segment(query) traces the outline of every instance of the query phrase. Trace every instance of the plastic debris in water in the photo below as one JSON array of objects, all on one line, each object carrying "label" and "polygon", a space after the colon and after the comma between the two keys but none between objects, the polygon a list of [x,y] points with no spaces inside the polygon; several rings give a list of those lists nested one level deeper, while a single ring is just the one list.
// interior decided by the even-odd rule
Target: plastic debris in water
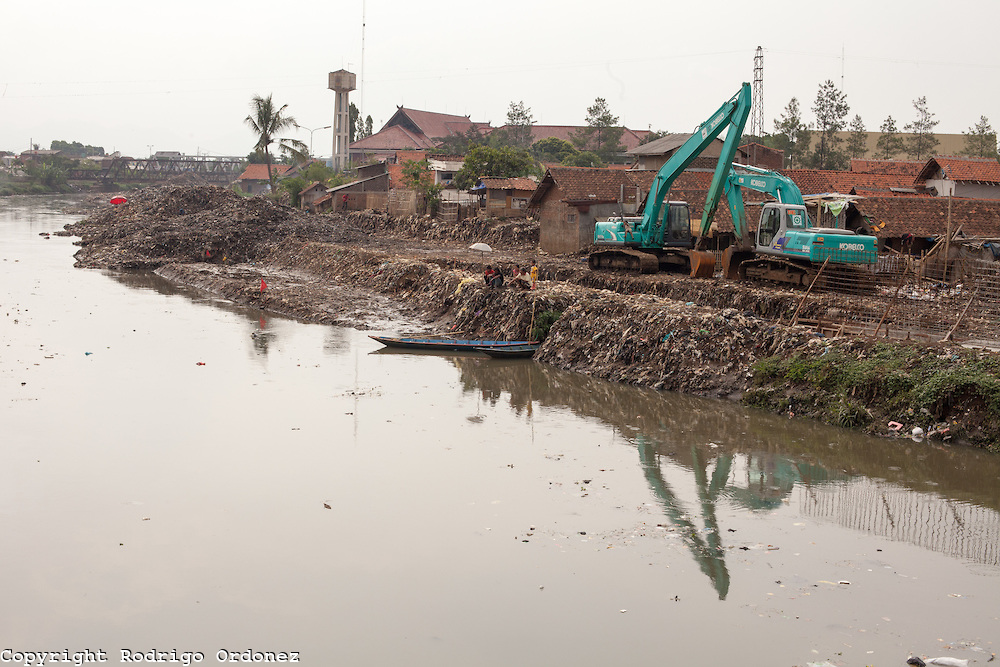
[{"label": "plastic debris in water", "polygon": [[943,657],[929,658],[924,660],[914,655],[907,660],[907,664],[917,667],[925,667],[929,666],[942,667],[968,667],[969,659],[962,659],[951,657]]}]

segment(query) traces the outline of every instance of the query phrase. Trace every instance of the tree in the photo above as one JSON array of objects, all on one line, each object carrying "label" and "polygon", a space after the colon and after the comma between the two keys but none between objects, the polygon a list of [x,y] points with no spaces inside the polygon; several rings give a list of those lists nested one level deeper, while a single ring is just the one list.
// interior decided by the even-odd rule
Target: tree
[{"label": "tree", "polygon": [[50,145],[50,150],[57,150],[61,151],[62,155],[68,157],[78,157],[101,156],[105,156],[105,149],[102,147],[84,145],[77,141],[69,142],[61,140],[53,140]]},{"label": "tree", "polygon": [[301,199],[300,195],[302,190],[309,186],[311,182],[303,175],[287,178],[285,178],[279,181],[278,188],[288,194],[288,205],[298,209]]},{"label": "tree", "polygon": [[926,97],[923,96],[912,102],[918,117],[912,122],[904,126],[904,130],[911,133],[906,143],[907,150],[912,159],[920,160],[930,157],[939,143],[932,130],[940,122],[933,119],[934,114],[929,112],[927,108]]},{"label": "tree", "polygon": [[879,159],[892,159],[904,150],[904,143],[902,137],[898,136],[898,131],[895,120],[889,115],[880,127],[880,135],[877,141],[875,157]]},{"label": "tree", "polygon": [[509,178],[526,176],[537,172],[534,161],[527,151],[506,146],[498,148],[487,146],[473,146],[466,155],[463,166],[455,175],[454,183],[459,190],[467,190],[475,186],[478,181],[484,177]]},{"label": "tree", "polygon": [[508,145],[514,148],[526,149],[531,146],[533,137],[532,128],[534,121],[530,108],[526,107],[522,100],[516,103],[511,101],[507,112],[505,133]]},{"label": "tree", "polygon": [[37,188],[38,192],[61,192],[68,189],[67,174],[72,160],[55,156],[50,156],[40,160],[28,160],[22,167],[24,173]]},{"label": "tree", "polygon": [[780,119],[773,120],[776,134],[772,136],[772,147],[784,151],[788,168],[796,168],[802,164],[811,139],[811,133],[807,124],[803,123],[798,100],[793,96],[786,107]]},{"label": "tree", "polygon": [[446,137],[439,137],[434,139],[437,145],[435,152],[451,155],[464,155],[474,146],[479,145],[483,145],[486,141],[483,135],[475,125],[470,125],[464,133],[450,135]]},{"label": "tree", "polygon": [[650,130],[643,139],[640,140],[640,145],[643,145],[664,137],[671,133],[664,131],[654,131]]},{"label": "tree", "polygon": [[246,159],[248,163],[255,164],[266,164],[266,160],[264,152],[256,149],[248,154],[245,159]]},{"label": "tree", "polygon": [[868,151],[867,146],[867,140],[868,134],[862,119],[857,113],[850,124],[850,135],[847,146],[847,151],[850,158],[859,159],[864,158]]},{"label": "tree", "polygon": [[576,152],[566,157],[561,163],[564,166],[602,168],[606,166],[597,154],[591,151],[583,151],[581,152]]},{"label": "tree", "polygon": [[624,131],[622,127],[617,126],[619,118],[612,114],[604,98],[596,98],[594,104],[587,108],[586,126],[571,133],[570,138],[573,144],[581,151],[590,150],[597,154],[602,161],[611,162],[617,153],[622,153],[625,149],[621,142],[621,137]]},{"label": "tree", "polygon": [[366,119],[362,120],[360,116],[360,111],[352,101],[349,105],[349,123],[350,141],[354,142],[372,135],[372,120],[370,114]]},{"label": "tree", "polygon": [[817,169],[835,169],[847,167],[847,156],[837,148],[842,140],[837,134],[846,126],[845,119],[849,111],[845,94],[837,89],[830,79],[820,85],[812,110],[816,117],[816,129],[819,133],[818,140],[811,159],[812,166]]},{"label": "tree", "polygon": [[531,155],[538,161],[544,163],[562,163],[570,156],[578,152],[576,148],[568,141],[554,137],[548,137],[532,144],[530,151]]},{"label": "tree", "polygon": [[274,193],[275,181],[275,172],[272,166],[272,158],[270,152],[270,146],[277,141],[283,150],[297,150],[301,153],[301,148],[307,148],[300,142],[288,139],[279,139],[276,135],[283,130],[299,126],[295,119],[286,113],[287,104],[277,109],[270,94],[266,98],[255,94],[251,101],[251,113],[243,120],[258,137],[254,149],[263,152],[268,171],[271,190]]},{"label": "tree", "polygon": [[407,160],[402,164],[403,183],[409,188],[415,190],[423,200],[423,208],[425,212],[430,209],[432,214],[435,213],[440,202],[440,193],[444,189],[443,185],[434,183],[434,176],[430,169],[427,158],[421,161]]},{"label": "tree", "polygon": [[349,141],[352,143],[363,137],[358,136],[359,130],[363,130],[363,125],[359,123],[360,115],[360,111],[354,103],[350,101],[349,106]]},{"label": "tree", "polygon": [[977,124],[969,128],[969,132],[962,132],[965,137],[965,146],[960,154],[972,157],[998,158],[997,145],[997,133],[991,126],[986,116],[981,116]]}]

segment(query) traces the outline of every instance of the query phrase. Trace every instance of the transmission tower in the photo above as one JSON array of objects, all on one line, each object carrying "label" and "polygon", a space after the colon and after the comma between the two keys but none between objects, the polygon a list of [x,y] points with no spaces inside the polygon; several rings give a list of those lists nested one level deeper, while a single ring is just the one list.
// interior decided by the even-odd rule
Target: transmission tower
[{"label": "transmission tower", "polygon": [[758,46],[756,52],[754,60],[754,78],[752,88],[752,98],[750,134],[756,137],[762,137],[764,132],[763,119],[763,54],[762,47]]}]

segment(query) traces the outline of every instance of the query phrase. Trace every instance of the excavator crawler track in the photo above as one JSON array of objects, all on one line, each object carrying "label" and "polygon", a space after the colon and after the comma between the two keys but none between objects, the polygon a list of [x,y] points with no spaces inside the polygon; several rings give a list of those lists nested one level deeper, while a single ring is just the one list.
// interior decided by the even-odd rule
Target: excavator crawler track
[{"label": "excavator crawler track", "polygon": [[[782,283],[787,285],[810,286],[819,273],[820,265],[803,265],[792,261],[774,257],[759,257],[740,262],[737,271],[740,280],[747,280]],[[874,291],[874,276],[860,267],[848,265],[829,266],[818,278],[815,288],[820,290],[859,294],[868,294]]]},{"label": "excavator crawler track", "polygon": [[618,248],[614,249],[599,250],[592,252],[589,256],[589,265],[592,270],[605,269],[615,269],[643,273],[656,273],[659,269],[659,258],[653,254],[631,249]]}]

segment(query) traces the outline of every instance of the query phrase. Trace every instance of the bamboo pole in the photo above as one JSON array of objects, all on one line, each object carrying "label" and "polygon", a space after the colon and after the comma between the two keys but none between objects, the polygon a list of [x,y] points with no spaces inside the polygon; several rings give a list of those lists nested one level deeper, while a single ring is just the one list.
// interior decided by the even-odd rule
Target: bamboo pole
[{"label": "bamboo pole", "polygon": [[526,340],[530,341],[533,340],[533,327],[535,312],[536,299],[532,299],[532,307],[531,318],[528,332],[527,333]]},{"label": "bamboo pole", "polygon": [[972,296],[954,325],[945,336],[942,340],[942,342],[949,341],[956,330],[964,318],[977,295],[980,286],[978,284]]},{"label": "bamboo pole", "polygon": [[[877,337],[882,325],[885,321],[896,302],[902,285],[910,268],[910,264],[908,261],[898,282],[893,296],[886,308],[872,336],[873,338]],[[889,329],[887,324],[887,338]]]},{"label": "bamboo pole", "polygon": [[811,282],[806,292],[803,296],[794,312],[791,322],[792,327],[797,323],[797,317],[804,303],[832,257],[833,256],[829,254],[814,278]]},{"label": "bamboo pole", "polygon": [[944,268],[943,273],[942,282],[947,283],[951,232],[952,208],[952,197],[949,192],[948,201],[948,207],[946,227],[945,252]]}]

